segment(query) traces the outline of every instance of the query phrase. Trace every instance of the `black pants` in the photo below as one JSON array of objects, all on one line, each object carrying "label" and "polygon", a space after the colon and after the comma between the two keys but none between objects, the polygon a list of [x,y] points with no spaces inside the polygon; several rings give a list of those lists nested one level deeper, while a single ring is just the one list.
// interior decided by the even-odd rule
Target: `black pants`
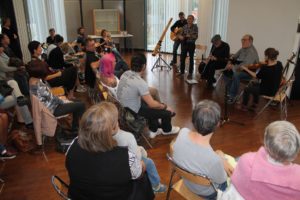
[{"label": "black pants", "polygon": [[260,88],[259,83],[254,83],[252,84],[251,84],[247,87],[244,89],[243,98],[243,105],[246,106],[248,105],[250,95],[254,96],[253,97],[253,102],[254,104],[258,104],[259,102]]},{"label": "black pants", "polygon": [[55,109],[54,113],[53,113],[55,117],[61,116],[72,113],[73,115],[72,126],[72,130],[74,131],[78,130],[79,124],[79,120],[81,116],[82,116],[85,111],[85,104],[82,102],[78,101],[76,102],[61,104]]},{"label": "black pants", "polygon": [[75,67],[68,67],[70,68],[66,68],[63,72],[62,70],[62,75],[59,77],[54,78],[48,81],[47,81],[50,85],[52,87],[57,87],[62,86],[68,91],[72,90],[74,87],[76,82],[77,76],[77,68]]},{"label": "black pants", "polygon": [[226,67],[226,63],[225,62],[211,61],[210,61],[205,68],[204,72],[202,74],[202,78],[206,79],[207,80],[207,84],[211,85],[212,84],[216,81],[214,77],[215,73],[215,70],[222,69],[224,69]]},{"label": "black pants", "polygon": [[184,74],[185,70],[185,62],[187,55],[188,52],[190,60],[189,65],[189,74],[191,74],[193,73],[194,65],[194,59],[195,47],[195,43],[192,43],[184,42],[182,43],[181,44],[181,49],[180,62],[181,62],[180,66],[180,70],[181,74]]},{"label": "black pants", "polygon": [[175,40],[173,46],[173,54],[172,63],[175,64],[177,63],[177,51],[179,47],[180,43],[181,44],[180,40]]},{"label": "black pants", "polygon": [[[168,132],[172,130],[171,119],[172,112],[165,110],[161,110],[149,108],[147,104],[144,102],[142,102],[142,105],[138,113],[140,115],[146,118],[148,121],[150,131],[155,132],[156,132],[158,128],[162,128],[164,132]],[[161,125],[159,124],[158,119],[161,119]]]}]

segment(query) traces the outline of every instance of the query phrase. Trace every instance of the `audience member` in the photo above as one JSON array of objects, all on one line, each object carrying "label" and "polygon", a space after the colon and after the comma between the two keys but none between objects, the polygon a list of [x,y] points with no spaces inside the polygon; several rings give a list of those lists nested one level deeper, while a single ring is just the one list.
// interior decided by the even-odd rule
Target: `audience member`
[{"label": "audience member", "polygon": [[229,61],[226,67],[226,69],[229,71],[225,71],[225,79],[227,82],[227,86],[225,86],[229,88],[229,96],[228,103],[231,104],[235,103],[240,84],[240,80],[250,80],[251,76],[247,73],[243,71],[240,71],[240,67],[245,65],[254,64],[259,62],[259,59],[257,51],[253,44],[253,36],[247,34],[245,35],[244,35],[241,41],[242,43],[242,47],[237,53],[232,56],[232,59],[238,61],[239,64],[232,64],[232,61]]},{"label": "audience member", "polygon": [[[227,161],[225,160],[221,151],[215,152],[211,146],[210,141],[220,122],[220,108],[218,104],[209,100],[202,100],[194,108],[192,114],[192,122],[195,130],[191,130],[187,128],[182,128],[173,146],[173,157],[176,163],[181,167],[186,170],[196,174],[202,174],[210,178],[210,180],[214,183],[216,187],[223,191],[227,188],[227,175],[225,174],[231,175],[233,169]],[[204,197],[207,199],[214,199],[217,195],[212,186],[203,186],[195,184],[187,180],[184,180],[184,184],[194,193]]]},{"label": "audience member", "polygon": [[85,28],[83,27],[79,27],[77,30],[77,32],[78,36],[76,41],[79,46],[79,49],[82,50],[84,48],[87,37],[85,34]]},{"label": "audience member", "polygon": [[57,71],[57,72],[51,69],[46,62],[42,61],[39,57],[41,56],[42,52],[42,48],[40,42],[36,41],[33,41],[28,44],[28,48],[31,54],[32,58],[30,62],[28,63],[28,67],[37,68],[43,68],[43,69],[47,75],[45,79],[49,83],[51,87],[57,87],[62,86],[66,89],[68,97],[68,99],[75,99],[74,94],[74,89],[77,78],[77,69],[74,67],[64,69],[66,70],[61,71]]},{"label": "audience member", "polygon": [[260,80],[260,82],[253,82],[244,89],[243,97],[242,110],[246,111],[247,110],[248,110],[247,106],[248,106],[249,97],[252,93],[253,97],[253,102],[252,107],[248,108],[254,112],[259,102],[259,95],[274,96],[278,90],[281,80],[283,67],[281,62],[276,60],[279,53],[278,51],[273,48],[267,48],[264,53],[265,55],[266,64],[262,65],[259,70],[257,74],[246,68],[243,69],[248,73],[254,78],[256,78]]},{"label": "audience member", "polygon": [[50,28],[52,29],[49,29],[49,35],[46,40],[46,42],[48,45],[56,43],[55,42],[55,37],[56,33],[54,28]]},{"label": "audience member", "polygon": [[96,81],[97,68],[99,67],[99,62],[100,60],[96,53],[95,41],[93,39],[89,38],[88,38],[85,43],[86,52],[85,71],[85,82],[90,89],[93,89],[95,85]]},{"label": "audience member", "polygon": [[160,177],[158,173],[154,162],[151,158],[147,157],[147,153],[143,147],[137,145],[136,139],[135,138],[132,133],[127,132],[122,130],[118,128],[117,132],[113,134],[113,138],[117,141],[118,146],[128,147],[128,150],[136,154],[137,158],[145,163],[147,173],[152,186],[153,192],[157,193],[161,193],[165,192],[167,188],[164,184],[160,183]]},{"label": "audience member", "polygon": [[[72,113],[73,116],[71,132],[77,134],[78,129],[79,125],[79,119],[85,111],[85,106],[83,102],[77,101],[73,102],[66,99],[62,97],[60,98],[56,96],[51,92],[51,88],[45,80],[48,74],[47,68],[43,67],[39,65],[29,65],[27,70],[30,76],[30,93],[38,98],[40,102],[42,102],[55,117],[62,116],[67,114]],[[37,150],[42,150],[42,141],[37,141],[37,146],[38,144]]]},{"label": "audience member", "polygon": [[12,28],[11,27],[11,22],[10,18],[4,18],[2,21],[2,34],[6,34],[9,37],[10,41],[10,47],[16,56],[22,60],[23,56],[20,45],[19,38],[17,32],[17,31]]},{"label": "audience member", "polygon": [[0,160],[11,159],[16,157],[17,156],[13,153],[9,151],[5,148],[4,143],[5,145],[7,141],[8,129],[8,117],[7,113],[6,113],[1,110],[0,111]]},{"label": "audience member", "polygon": [[119,79],[114,75],[115,59],[114,55],[111,53],[103,56],[100,60],[99,75],[100,73],[100,80],[103,86],[107,88],[110,92],[114,98],[117,98],[117,88],[119,81]]},{"label": "audience member", "polygon": [[65,68],[74,67],[71,63],[69,63],[65,62],[64,58],[64,54],[61,48],[62,43],[63,45],[64,39],[64,38],[58,34],[56,34],[54,38],[54,44],[51,44],[57,46],[51,50],[48,55],[47,64],[48,62],[49,66],[55,70],[60,70]]},{"label": "audience member", "polygon": [[257,152],[246,153],[240,157],[237,165],[231,178],[232,182],[229,190],[231,194],[224,195],[240,196],[244,199],[253,199],[257,200],[270,199],[277,199],[284,200],[299,199],[300,193],[300,186],[299,182],[300,178],[300,165],[293,163],[300,151],[300,138],[299,133],[295,126],[289,122],[285,121],[275,121],[268,125],[265,130],[264,139],[264,146],[259,148]]},{"label": "audience member", "polygon": [[[175,126],[172,127],[171,119],[175,114],[171,108],[165,104],[159,102],[153,99],[149,91],[149,87],[143,78],[146,68],[146,59],[145,55],[141,54],[137,54],[132,57],[131,62],[131,70],[124,72],[120,80],[117,90],[117,95],[118,99],[124,107],[128,107],[135,112],[145,117],[148,121],[150,132],[149,137],[153,138],[157,135],[161,134],[166,135],[175,134],[179,132],[180,128]],[[161,124],[159,123],[159,119],[161,119]],[[161,126],[162,130],[158,128]]]},{"label": "audience member", "polygon": [[80,127],[78,137],[70,147],[66,155],[66,167],[68,171],[70,180],[69,193],[71,199],[103,199],[107,200],[120,199],[128,199],[132,191],[132,180],[139,178],[145,168],[143,162],[139,160],[134,153],[123,147],[118,147],[116,142],[113,138],[113,134],[118,130],[118,112],[116,107],[110,103],[104,102],[90,107],[83,116],[80,123]]},{"label": "audience member", "polygon": [[[13,66],[18,68],[21,69],[21,68],[24,69],[25,64],[24,63],[21,59],[16,56],[9,46],[10,44],[10,40],[8,36],[4,34],[0,34],[0,42],[3,46],[4,48],[4,52],[2,55],[2,56],[4,60],[9,66]],[[24,70],[18,70],[13,73],[13,77],[17,82],[22,93],[27,96],[29,95],[28,80],[28,75],[25,70]]]},{"label": "audience member", "polygon": [[104,28],[101,32],[101,36],[102,38],[100,40],[100,46],[104,52],[110,53],[111,52],[115,55],[116,59],[116,62],[122,61],[123,59],[121,55],[117,49],[114,42],[113,41],[111,37],[111,33],[109,32],[105,29]]}]

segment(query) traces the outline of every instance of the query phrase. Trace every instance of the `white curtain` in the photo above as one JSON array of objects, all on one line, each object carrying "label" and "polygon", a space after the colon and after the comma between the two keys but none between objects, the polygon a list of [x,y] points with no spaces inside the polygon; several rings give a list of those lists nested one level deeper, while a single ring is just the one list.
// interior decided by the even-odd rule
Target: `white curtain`
[{"label": "white curtain", "polygon": [[214,0],[213,3],[213,11],[212,30],[212,36],[216,34],[220,34],[222,38],[222,40],[226,41],[227,37],[227,30],[228,14],[229,0]]},{"label": "white curtain", "polygon": [[27,4],[31,34],[31,39],[36,40],[41,42],[45,42],[49,34],[48,31],[50,28],[54,28],[56,31],[56,33],[62,35],[67,42],[66,24],[65,15],[64,0],[27,0]]},{"label": "white curtain", "polygon": [[[147,0],[147,50],[152,51],[157,43],[162,33],[170,18],[174,18],[171,25],[173,25],[177,19],[178,21],[178,13],[181,11],[185,13],[186,17],[190,14],[192,14],[196,17],[195,23],[197,23],[198,15],[199,0]],[[172,52],[173,47],[173,43],[170,39],[169,34],[170,36],[170,27],[163,41],[161,49],[162,52]]]}]

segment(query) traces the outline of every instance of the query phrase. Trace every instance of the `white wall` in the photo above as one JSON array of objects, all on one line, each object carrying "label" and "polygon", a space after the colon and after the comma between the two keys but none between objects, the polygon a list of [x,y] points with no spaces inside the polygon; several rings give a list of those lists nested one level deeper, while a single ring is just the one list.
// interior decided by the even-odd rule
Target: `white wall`
[{"label": "white wall", "polygon": [[300,0],[230,0],[229,7],[227,42],[230,44],[232,53],[236,52],[241,46],[240,40],[245,33],[253,34],[254,40],[254,44],[258,51],[260,60],[264,60],[263,52],[268,47],[273,47],[279,50],[279,59],[285,64],[287,58],[290,57],[293,47],[294,39],[296,32],[298,16],[300,15]]}]

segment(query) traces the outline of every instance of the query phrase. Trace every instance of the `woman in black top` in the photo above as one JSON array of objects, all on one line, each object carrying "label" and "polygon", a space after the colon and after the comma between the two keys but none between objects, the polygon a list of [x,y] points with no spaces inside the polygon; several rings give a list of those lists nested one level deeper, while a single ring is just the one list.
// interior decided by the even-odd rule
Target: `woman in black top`
[{"label": "woman in black top", "polygon": [[265,55],[266,64],[262,66],[257,74],[253,72],[247,68],[243,67],[244,70],[248,72],[251,76],[260,80],[260,82],[258,82],[251,84],[247,87],[245,89],[243,95],[243,99],[242,110],[246,110],[248,104],[249,98],[252,93],[253,97],[253,104],[251,108],[249,109],[253,110],[255,109],[259,101],[259,95],[274,96],[278,90],[281,82],[282,74],[283,67],[281,62],[276,60],[279,53],[278,51],[273,48],[267,48],[264,53]]},{"label": "woman in black top", "polygon": [[90,107],[83,116],[81,120],[78,136],[68,150],[66,157],[66,168],[67,168],[70,180],[69,195],[71,199],[90,200],[127,200],[132,192],[132,180],[140,177],[144,167],[141,161],[131,152],[127,148],[121,147],[117,147],[117,143],[112,137],[118,130],[118,111],[114,104],[106,102]]}]

